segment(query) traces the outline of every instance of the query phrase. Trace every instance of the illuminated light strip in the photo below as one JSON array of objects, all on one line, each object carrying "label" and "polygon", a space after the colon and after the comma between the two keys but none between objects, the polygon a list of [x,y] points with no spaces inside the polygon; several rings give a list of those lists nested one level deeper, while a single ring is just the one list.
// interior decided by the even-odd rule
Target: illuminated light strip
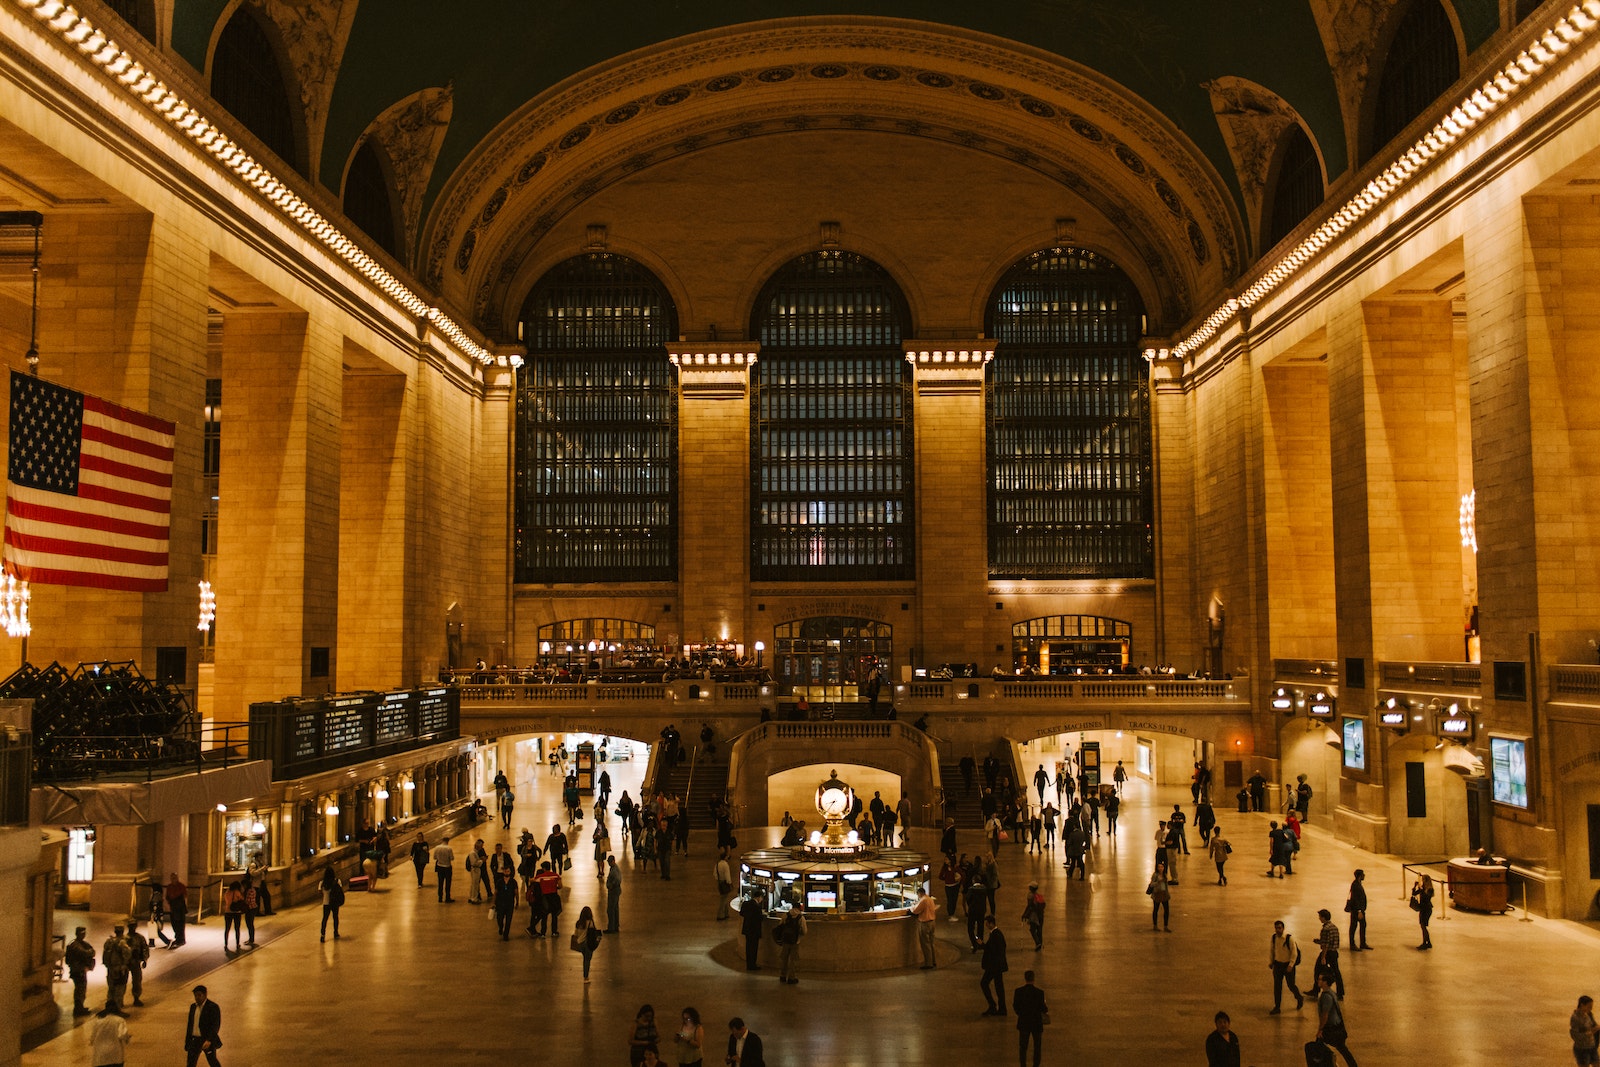
[{"label": "illuminated light strip", "polygon": [[914,365],[936,365],[940,364],[969,365],[985,365],[993,359],[994,353],[993,347],[946,350],[910,349],[906,350],[906,361]]},{"label": "illuminated light strip", "polygon": [[[1589,38],[1600,25],[1600,0],[1582,0],[1510,62],[1473,91],[1410,148],[1358,192],[1301,243],[1264,272],[1240,297],[1231,299],[1211,313],[1200,326],[1160,358],[1185,358],[1209,342],[1240,310],[1256,306],[1342,234],[1401,189],[1419,172],[1579,43]],[[1158,350],[1148,349],[1143,353],[1148,360],[1158,358]]]},{"label": "illuminated light strip", "polygon": [[467,357],[485,366],[495,363],[495,356],[472,340],[461,326],[404,284],[222,132],[98,28],[62,0],[12,0],[64,40],[73,45],[127,93],[204,150],[264,198],[283,215],[353,268],[406,312],[427,322]]},{"label": "illuminated light strip", "polygon": [[669,353],[669,359],[674,366],[746,366],[756,364],[758,356],[756,352],[673,352]]}]

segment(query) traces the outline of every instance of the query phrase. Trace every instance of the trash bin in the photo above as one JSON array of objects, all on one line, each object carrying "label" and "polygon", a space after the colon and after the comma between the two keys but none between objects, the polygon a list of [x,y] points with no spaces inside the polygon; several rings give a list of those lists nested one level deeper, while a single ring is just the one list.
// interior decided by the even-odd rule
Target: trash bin
[{"label": "trash bin", "polygon": [[1238,804],[1238,812],[1247,814],[1250,810],[1250,794],[1248,789],[1241,789],[1236,796]]}]

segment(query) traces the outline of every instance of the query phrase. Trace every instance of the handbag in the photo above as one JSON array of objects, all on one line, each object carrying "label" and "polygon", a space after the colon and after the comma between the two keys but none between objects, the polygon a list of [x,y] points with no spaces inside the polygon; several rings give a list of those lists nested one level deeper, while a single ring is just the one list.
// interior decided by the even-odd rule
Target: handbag
[{"label": "handbag", "polygon": [[584,943],[579,932],[575,930],[571,936],[569,946],[572,951],[581,952],[584,950]]},{"label": "handbag", "polygon": [[1414,889],[1411,894],[1409,901],[1409,906],[1411,910],[1420,912],[1421,908],[1420,889]]},{"label": "handbag", "polygon": [[998,838],[1000,841],[1005,842],[1010,840],[1010,833],[1003,829],[999,831]]},{"label": "handbag", "polygon": [[1040,1018],[1041,1025],[1050,1025],[1051,1020],[1049,1012],[1048,1011],[1041,1013]]}]

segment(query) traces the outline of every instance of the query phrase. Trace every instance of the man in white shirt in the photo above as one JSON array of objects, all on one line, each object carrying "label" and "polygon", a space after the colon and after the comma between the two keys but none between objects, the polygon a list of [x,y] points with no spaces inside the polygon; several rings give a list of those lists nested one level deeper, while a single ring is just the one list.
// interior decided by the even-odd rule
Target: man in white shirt
[{"label": "man in white shirt", "polygon": [[911,914],[918,922],[918,939],[923,958],[921,969],[932,969],[936,966],[934,948],[937,901],[929,895],[925,886],[918,886],[918,900],[911,910]]},{"label": "man in white shirt", "polygon": [[733,889],[731,865],[728,858],[728,850],[724,847],[715,866],[715,877],[717,884],[719,902],[716,918],[719,922],[726,920],[730,917],[730,899]]},{"label": "man in white shirt", "polygon": [[446,836],[439,845],[434,848],[432,854],[432,861],[435,869],[439,902],[454,902],[451,893],[454,854],[449,845],[450,837]]},{"label": "man in white shirt", "polygon": [[124,1016],[121,1012],[109,1008],[99,1013],[90,1029],[91,1063],[96,1067],[119,1067],[125,1063],[125,1049],[131,1038]]}]

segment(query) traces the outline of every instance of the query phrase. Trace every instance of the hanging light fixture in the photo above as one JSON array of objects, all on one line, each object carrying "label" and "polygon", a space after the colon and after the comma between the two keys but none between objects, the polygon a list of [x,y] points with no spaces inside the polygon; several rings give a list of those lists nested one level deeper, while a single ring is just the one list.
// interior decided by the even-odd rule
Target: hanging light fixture
[{"label": "hanging light fixture", "polygon": [[251,827],[251,833],[256,836],[264,835],[266,831],[266,826],[257,813],[252,812],[253,821]]},{"label": "hanging light fixture", "polygon": [[9,637],[26,638],[31,634],[31,624],[29,618],[29,606],[31,595],[28,584],[8,572],[0,576],[0,623]]},{"label": "hanging light fixture", "polygon": [[209,581],[201,580],[199,584],[199,619],[197,627],[199,631],[209,633],[215,617],[215,597],[212,585]]}]

